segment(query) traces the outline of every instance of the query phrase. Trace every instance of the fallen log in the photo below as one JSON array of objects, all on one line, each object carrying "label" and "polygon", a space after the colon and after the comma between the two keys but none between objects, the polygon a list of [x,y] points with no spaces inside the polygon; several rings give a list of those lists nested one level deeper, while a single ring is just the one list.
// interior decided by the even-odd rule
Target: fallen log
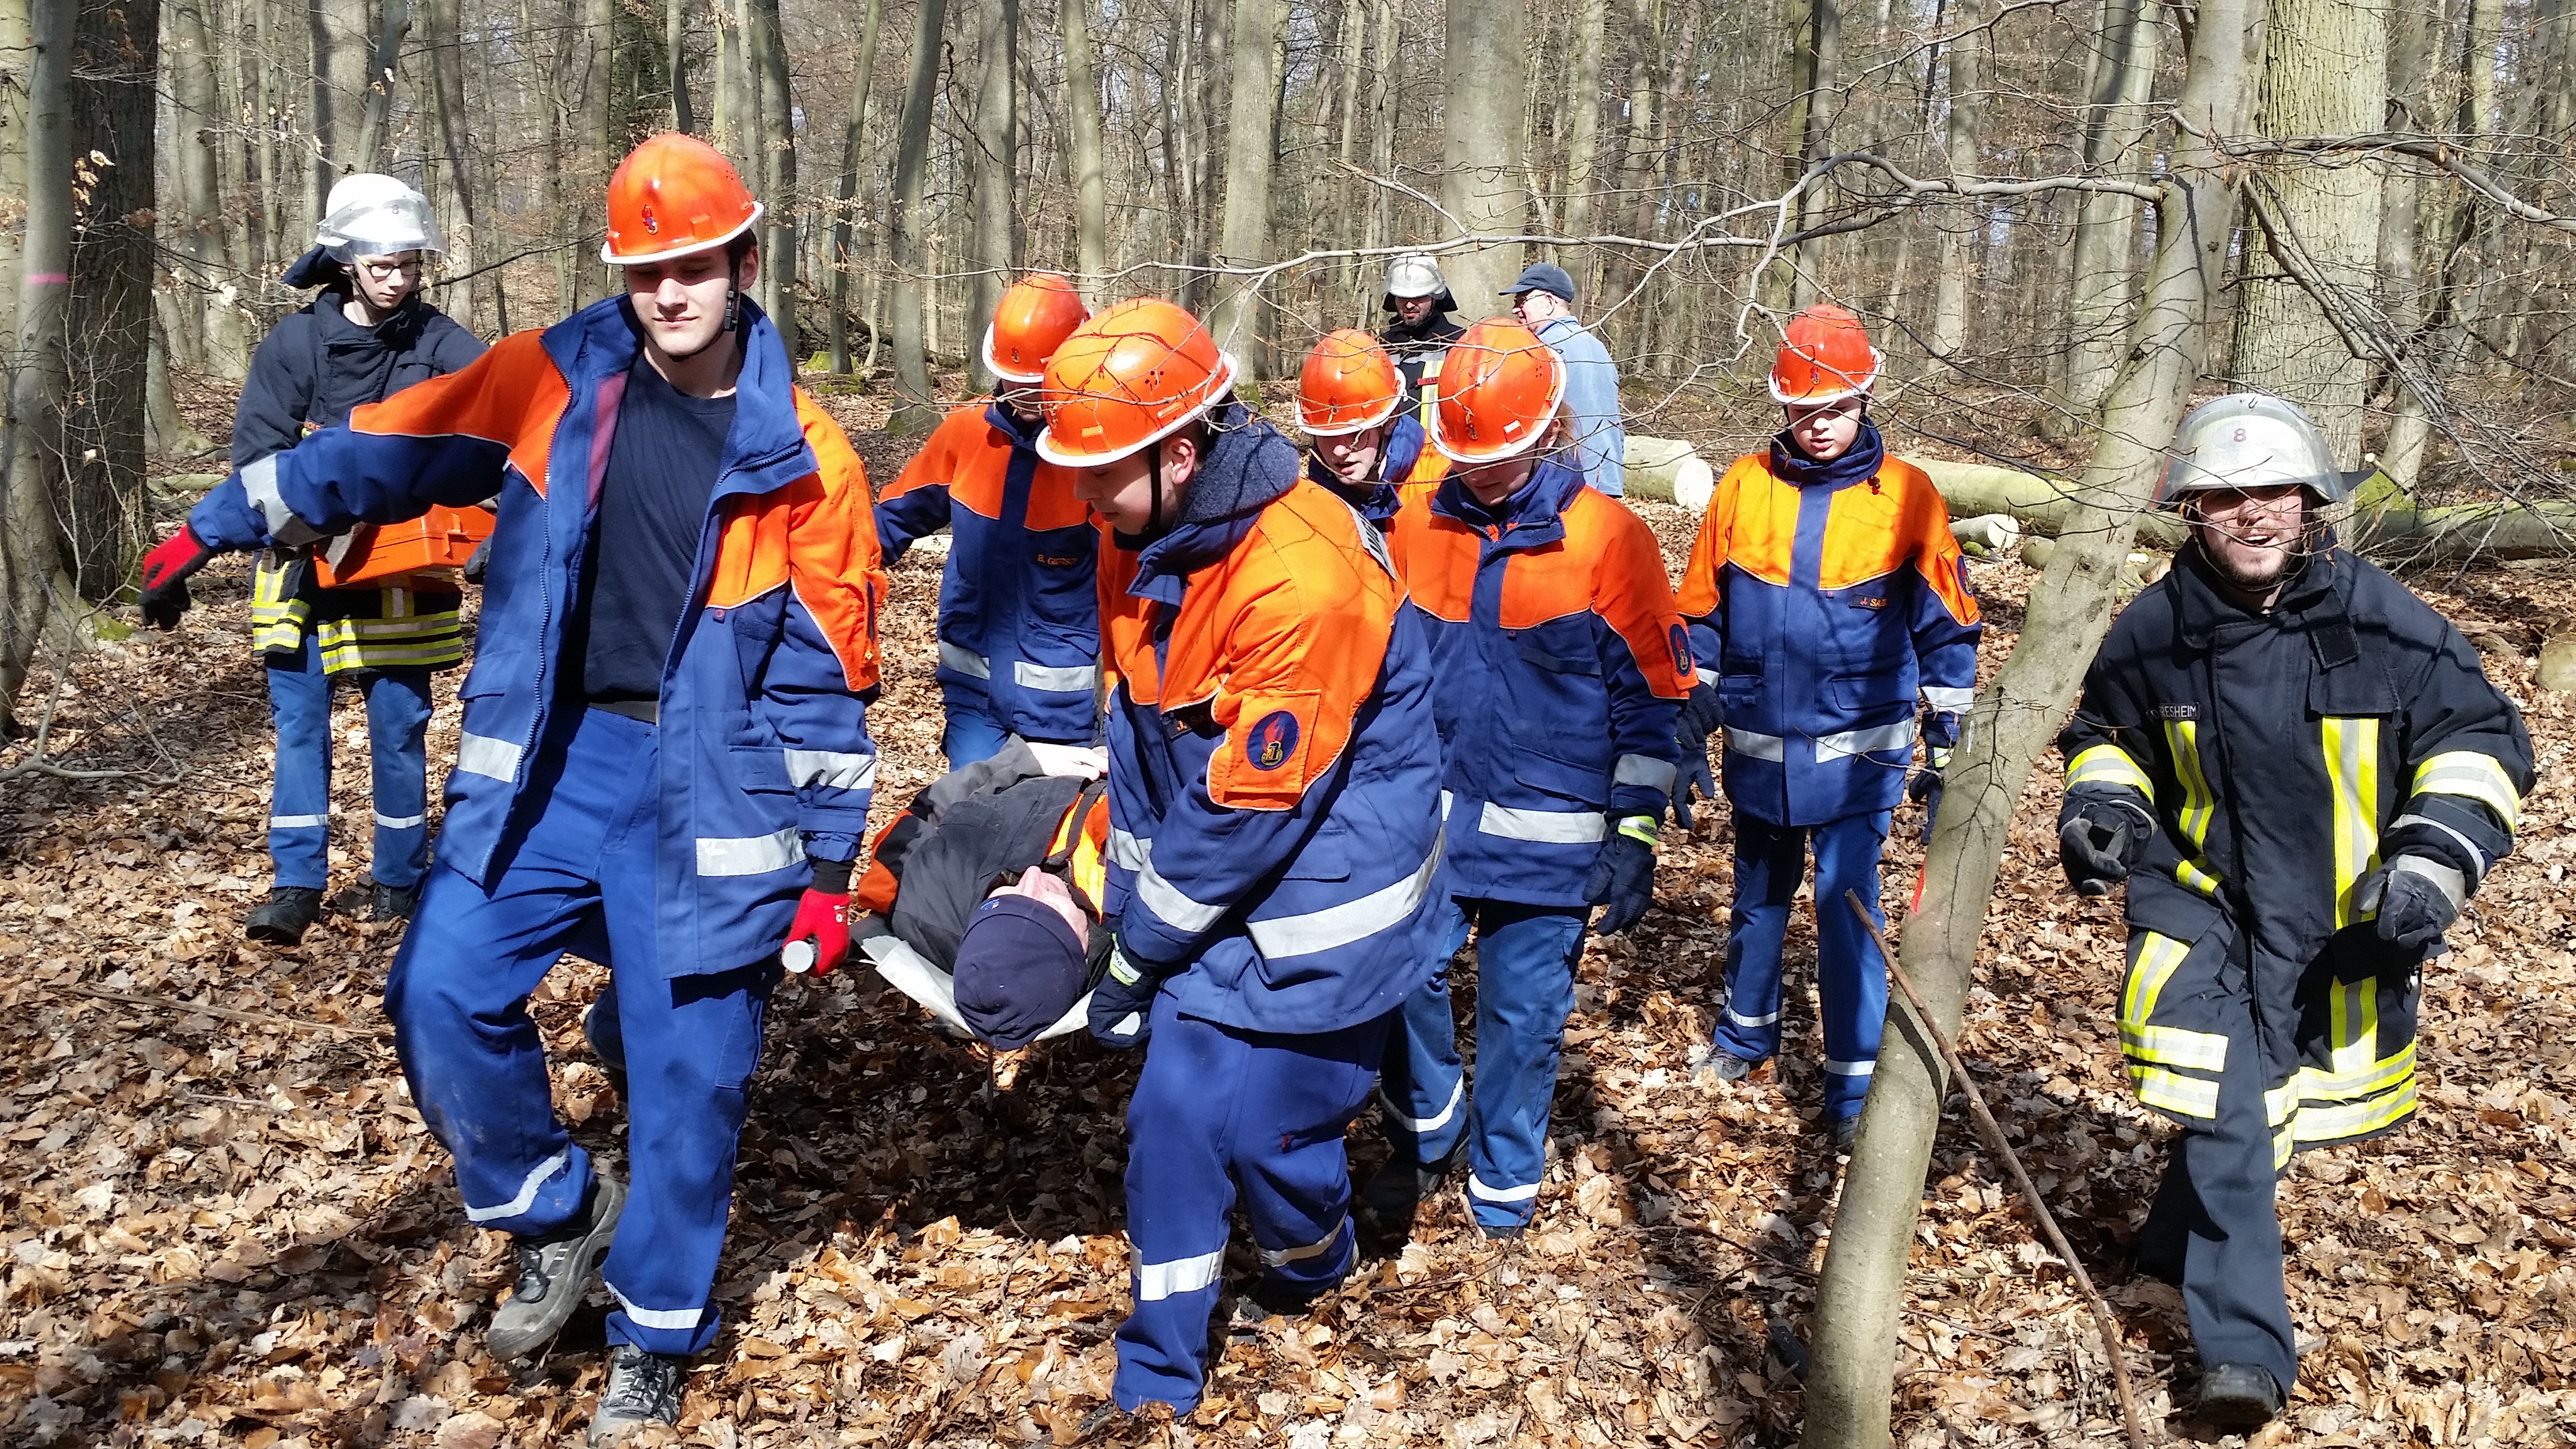
[{"label": "fallen log", "polygon": [[1697,455],[1690,443],[1681,440],[1644,437],[1632,434],[1625,439],[1623,462],[1623,489],[1628,496],[1675,503],[1696,512],[1704,510],[1712,494],[1716,477],[1712,464]]}]

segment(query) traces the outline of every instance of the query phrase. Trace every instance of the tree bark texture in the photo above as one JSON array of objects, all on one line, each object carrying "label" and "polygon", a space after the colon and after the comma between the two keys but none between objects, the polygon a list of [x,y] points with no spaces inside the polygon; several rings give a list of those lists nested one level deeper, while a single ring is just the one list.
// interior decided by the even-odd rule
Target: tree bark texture
[{"label": "tree bark texture", "polygon": [[[2098,405],[2127,346],[2129,316],[2138,281],[2135,260],[2139,203],[2131,196],[2096,192],[2080,199],[2067,301],[2069,337],[2064,379],[2055,410],[2042,412],[2043,424],[2057,437],[2071,436]],[[2142,148],[2162,34],[2157,0],[2107,0],[2098,39],[2100,61],[2086,121],[2084,161],[2087,174],[2137,181],[2146,177],[2150,155]]]},{"label": "tree bark texture", "polygon": [[1015,197],[1018,126],[1017,46],[1020,23],[1018,0],[976,0],[979,84],[974,125],[975,138],[973,231],[967,260],[971,273],[963,338],[973,360],[971,370],[979,389],[990,388],[994,380],[982,363],[980,340],[1015,266]]},{"label": "tree bark texture", "polygon": [[[685,133],[696,133],[697,121],[692,104],[686,59],[687,15],[687,0],[667,0],[664,22],[664,35],[673,129]],[[875,12],[873,2],[870,13],[872,25]]]},{"label": "tree bark texture", "polygon": [[805,361],[796,304],[799,267],[798,180],[793,97],[778,0],[746,0],[748,53],[755,65],[761,98],[762,137],[760,174],[751,179],[765,202],[761,272],[770,320],[779,333],[793,369]]},{"label": "tree bark texture", "polygon": [[310,106],[311,126],[320,146],[312,161],[310,189],[313,216],[321,217],[330,186],[338,177],[359,169],[358,148],[364,115],[368,65],[375,37],[368,0],[311,0],[308,21],[312,52]]},{"label": "tree bark texture", "polygon": [[[1563,183],[1564,194],[1563,231],[1569,238],[1589,235],[1593,228],[1602,105],[1601,90],[1608,0],[1579,0],[1575,21],[1575,55],[1569,101],[1571,106]],[[1592,248],[1583,248],[1568,259],[1579,297],[1597,297],[1598,265]]]},{"label": "tree bark texture", "polygon": [[[2328,320],[2326,307],[2290,276],[2280,252],[2297,247],[2323,284],[2361,299],[2375,293],[2381,170],[2368,163],[2326,167],[2309,165],[2257,169],[2247,184],[2267,187],[2277,196],[2276,214],[2292,235],[2274,237],[2261,227],[2248,227],[2231,372],[2240,385],[2289,398],[2309,410],[2344,465],[2358,462],[2369,362],[2353,355]],[[2272,0],[2256,122],[2258,133],[2271,137],[2367,133],[2381,124],[2387,97],[2387,34],[2382,10],[2362,0]]]},{"label": "tree bark texture", "polygon": [[176,301],[181,333],[170,340],[187,364],[233,380],[244,376],[248,359],[241,313],[235,305],[224,234],[231,224],[222,183],[219,151],[233,132],[222,106],[207,0],[168,0],[165,11],[174,120],[172,169],[180,205],[163,208],[165,244],[185,259],[185,277]]},{"label": "tree bark texture", "polygon": [[[2261,0],[2202,0],[2158,212],[2158,243],[2141,304],[2138,344],[2106,394],[2096,448],[2075,492],[2090,516],[2064,536],[2033,592],[2017,648],[1968,711],[1928,851],[1922,903],[1903,925],[1902,960],[1943,1031],[1955,1037],[2002,852],[2028,775],[2056,730],[2108,625],[2122,561],[2207,354],[2212,306],[2228,259],[2233,200],[2225,165],[2208,138],[2237,132],[2251,87],[2251,53],[2259,42]],[[1841,1197],[1818,1291],[1803,1443],[1807,1449],[1879,1449],[1888,1443],[1896,1335],[1905,1307],[1904,1278],[1946,1083],[1936,1047],[1918,1037],[1909,1017],[1893,1013]]]},{"label": "tree bark texture", "polygon": [[[1514,0],[1452,0],[1448,6],[1445,57],[1446,98],[1442,202],[1460,226],[1478,233],[1519,232],[1524,209],[1519,119],[1528,101],[1524,31],[1527,12]],[[1449,287],[1471,319],[1493,309],[1497,293],[1514,280],[1524,264],[1519,244],[1486,245],[1441,259]]]},{"label": "tree bark texture", "polygon": [[0,655],[0,723],[9,721],[48,616],[51,592],[62,566],[62,528],[56,502],[63,444],[61,408],[70,383],[67,338],[73,209],[74,126],[70,103],[74,32],[74,7],[41,0],[0,0],[0,39],[23,47],[0,52],[0,62],[26,85],[20,153],[26,203],[19,273],[14,277],[16,330],[11,340],[6,448],[0,457]]},{"label": "tree bark texture", "polygon": [[345,167],[352,171],[382,171],[381,154],[392,101],[396,66],[403,41],[413,23],[407,0],[384,0],[383,23],[376,37],[359,106],[360,120],[356,143]]},{"label": "tree bark texture", "polygon": [[1097,287],[1110,269],[1106,173],[1102,115],[1089,28],[1090,0],[1059,0],[1059,20],[1065,52],[1067,103],[1067,150],[1076,203],[1076,250],[1078,268],[1088,284]]},{"label": "tree bark texture", "polygon": [[[1986,32],[1983,28],[1984,0],[1960,0],[1951,13],[1956,36],[1947,47],[1947,80],[1944,148],[1949,176],[1970,179],[1979,173],[1978,135]],[[1934,308],[1928,345],[1935,358],[1955,365],[1966,341],[1969,285],[1979,249],[1981,208],[1970,202],[1939,221]]]},{"label": "tree bark texture", "polygon": [[142,509],[147,357],[153,324],[155,131],[154,97],[158,68],[159,0],[83,0],[77,22],[71,107],[78,161],[74,168],[78,223],[72,248],[70,316],[72,391],[67,400],[64,503],[73,578],[83,598],[100,601],[120,586],[146,522]]},{"label": "tree bark texture", "polygon": [[[1230,93],[1223,197],[1217,261],[1227,267],[1260,267],[1269,261],[1277,89],[1282,53],[1274,38],[1286,17],[1284,0],[1233,0],[1229,61]],[[1215,278],[1208,322],[1213,336],[1253,377],[1264,374],[1262,300],[1248,276]]]},{"label": "tree bark texture", "polygon": [[[1805,82],[1806,104],[1801,155],[1809,166],[1832,153],[1834,116],[1838,108],[1842,49],[1840,0],[1811,0]],[[1826,248],[1820,243],[1803,243],[1794,250],[1791,300],[1793,309],[1803,309],[1824,298],[1822,271]],[[1820,224],[1828,212],[1830,183],[1820,179],[1801,196],[1795,222],[1802,229]]]},{"label": "tree bark texture", "polygon": [[864,159],[864,130],[879,42],[882,0],[867,0],[858,65],[855,71],[845,127],[831,232],[831,254],[834,265],[828,326],[829,371],[843,376],[851,371],[847,327],[850,283],[856,264],[852,243],[859,175]]},{"label": "tree bark texture", "polygon": [[938,419],[924,342],[924,308],[935,300],[928,285],[927,236],[935,219],[925,214],[925,187],[946,0],[917,0],[911,69],[900,125],[895,179],[894,246],[895,277],[891,324],[898,403],[889,419],[890,431],[926,432]]}]

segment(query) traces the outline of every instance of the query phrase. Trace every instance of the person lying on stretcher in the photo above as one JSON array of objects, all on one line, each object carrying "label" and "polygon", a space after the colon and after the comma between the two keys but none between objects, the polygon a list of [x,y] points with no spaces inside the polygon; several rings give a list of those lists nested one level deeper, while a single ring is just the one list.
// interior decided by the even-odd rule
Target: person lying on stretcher
[{"label": "person lying on stretcher", "polygon": [[[1104,750],[1012,739],[997,755],[950,772],[923,790],[874,840],[868,867],[852,889],[852,942],[887,982],[923,1008],[943,1033],[967,1041],[989,1062],[996,1088],[1008,1091],[1040,1040],[1083,1029],[1090,988],[1106,964],[1111,938],[1099,919],[1108,831]],[[583,1024],[614,1083],[622,1074],[622,1053],[613,1039],[615,1012],[592,1008]]]}]

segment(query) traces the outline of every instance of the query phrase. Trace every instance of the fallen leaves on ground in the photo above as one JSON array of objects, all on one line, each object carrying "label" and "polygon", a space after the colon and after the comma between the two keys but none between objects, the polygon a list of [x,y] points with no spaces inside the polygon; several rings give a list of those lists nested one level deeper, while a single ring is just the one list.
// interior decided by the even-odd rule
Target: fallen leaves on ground
[{"label": "fallen leaves on ground", "polygon": [[[1592,943],[1582,961],[1538,1223],[1518,1245],[1483,1243],[1453,1190],[1400,1251],[1372,1258],[1316,1312],[1227,1345],[1199,1410],[1169,1428],[1105,1415],[1115,1327],[1127,1309],[1123,1110],[1135,1063],[1074,1040],[1049,1045],[1007,1098],[981,1094],[982,1069],[861,973],[782,986],[741,1152],[738,1211],[717,1291],[727,1328],[689,1376],[679,1442],[716,1449],[824,1444],[1789,1445],[1798,1434],[1800,1357],[1840,1175],[1818,1127],[1812,922],[1792,926],[1786,1053],[1742,1084],[1695,1086],[1688,1071],[1717,1007],[1729,886],[1723,813],[1667,840],[1657,909],[1633,940]],[[603,1377],[598,1303],[534,1365],[495,1363],[479,1336],[509,1277],[505,1241],[465,1225],[443,1157],[410,1106],[376,1000],[399,933],[350,914],[365,862],[363,721],[345,694],[336,715],[335,875],[344,903],[294,951],[245,944],[239,916],[264,891],[268,718],[244,623],[243,574],[218,566],[182,630],[37,664],[29,717],[52,701],[51,759],[107,779],[18,774],[0,796],[0,992],[11,1048],[0,1074],[0,1435],[13,1444],[484,1449],[577,1442]],[[2261,1443],[2321,1446],[2568,1444],[2576,1430],[2576,1167],[2576,957],[2564,876],[2576,848],[2576,718],[2529,683],[2533,620],[2569,616],[2576,589],[2564,571],[2497,570],[2421,584],[2437,605],[2500,643],[2488,665],[2527,710],[2542,761],[2520,851],[2491,878],[2426,987],[2423,1116],[2394,1138],[2302,1157],[2280,1194],[2304,1373],[2286,1420]],[[2180,1413],[2193,1374],[2178,1300],[2123,1265],[2169,1134],[2130,1100],[2117,1057],[2118,908],[2068,896],[2053,864],[2053,767],[2031,785],[2004,870],[1961,1045],[2089,1268],[2117,1305],[2152,1419],[2213,1443]],[[1897,1442],[1904,1446],[2112,1443],[2117,1412],[2083,1306],[1957,1111],[1936,1144],[1900,1333]],[[886,623],[880,812],[896,808],[938,769],[931,616],[942,549],[931,542],[897,569]],[[568,960],[534,1001],[574,1135],[616,1169],[624,1121],[576,1026],[604,973]],[[1980,563],[1989,666],[2011,646],[2030,572]],[[902,459],[858,401],[844,406],[880,484]],[[1887,861],[1888,896],[1902,901],[1921,858],[1907,809]],[[1677,509],[1640,503],[1678,565],[1692,522]],[[432,758],[453,758],[454,672],[441,675]],[[1384,1154],[1368,1119],[1352,1135],[1361,1172]],[[1238,1233],[1228,1281],[1255,1270]]]}]

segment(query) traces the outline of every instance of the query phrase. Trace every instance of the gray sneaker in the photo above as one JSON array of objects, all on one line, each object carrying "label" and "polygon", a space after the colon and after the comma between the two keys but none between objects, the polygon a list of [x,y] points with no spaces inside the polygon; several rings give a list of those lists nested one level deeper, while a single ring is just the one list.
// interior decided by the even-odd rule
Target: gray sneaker
[{"label": "gray sneaker", "polygon": [[1743,1080],[1749,1073],[1754,1063],[1724,1050],[1712,1048],[1708,1056],[1693,1068],[1693,1077],[1699,1080],[1729,1082]]},{"label": "gray sneaker", "polygon": [[688,1360],[680,1357],[656,1354],[627,1343],[611,1344],[609,1375],[587,1430],[586,1445],[607,1446],[630,1430],[654,1423],[677,1426]]},{"label": "gray sneaker", "polygon": [[542,1236],[515,1239],[518,1274],[512,1297],[495,1310],[486,1338],[488,1350],[503,1361],[524,1357],[554,1338],[578,1307],[591,1277],[608,1252],[626,1194],[618,1182],[603,1175],[595,1178],[587,1213]]}]

